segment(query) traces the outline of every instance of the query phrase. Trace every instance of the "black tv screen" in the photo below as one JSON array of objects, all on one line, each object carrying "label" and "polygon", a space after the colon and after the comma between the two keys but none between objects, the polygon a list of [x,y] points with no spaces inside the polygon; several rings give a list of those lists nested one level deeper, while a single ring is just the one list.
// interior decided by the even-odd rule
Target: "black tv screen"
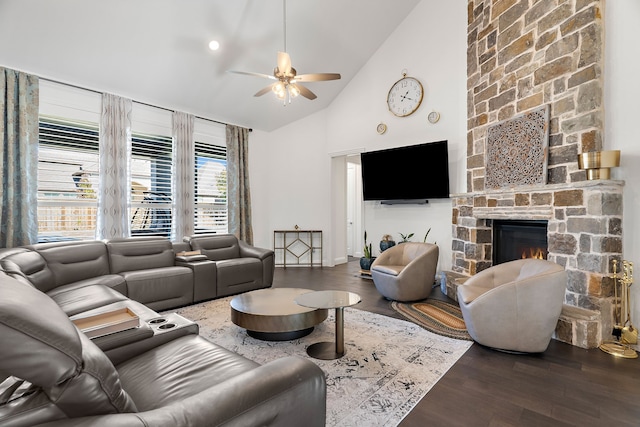
[{"label": "black tv screen", "polygon": [[442,198],[449,198],[448,151],[447,141],[442,141],[361,153],[361,164],[363,187],[363,196],[365,201],[421,201],[425,203],[427,199]]}]

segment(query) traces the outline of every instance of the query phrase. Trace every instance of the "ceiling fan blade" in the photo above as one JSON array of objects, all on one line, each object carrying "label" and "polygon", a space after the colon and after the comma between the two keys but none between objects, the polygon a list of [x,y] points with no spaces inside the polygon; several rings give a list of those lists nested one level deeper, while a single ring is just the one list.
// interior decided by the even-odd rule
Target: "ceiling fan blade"
[{"label": "ceiling fan blade", "polygon": [[304,86],[298,83],[296,83],[296,87],[300,90],[300,95],[301,95],[310,100],[314,100],[318,97],[310,90]]},{"label": "ceiling fan blade", "polygon": [[290,73],[291,67],[291,60],[289,54],[285,52],[278,52],[277,59],[277,65],[278,69],[282,74],[286,75]]},{"label": "ceiling fan blade", "polygon": [[227,73],[232,73],[246,75],[264,78],[267,78],[273,80],[278,80],[273,75],[261,74],[263,73],[248,72],[242,71],[228,70]]},{"label": "ceiling fan blade", "polygon": [[274,85],[278,84],[276,83],[274,83],[262,89],[253,95],[256,97],[262,96],[263,95],[272,91]]},{"label": "ceiling fan blade", "polygon": [[307,82],[320,81],[337,80],[341,78],[341,75],[338,73],[312,73],[310,74],[305,74],[297,75],[294,80],[296,81]]}]

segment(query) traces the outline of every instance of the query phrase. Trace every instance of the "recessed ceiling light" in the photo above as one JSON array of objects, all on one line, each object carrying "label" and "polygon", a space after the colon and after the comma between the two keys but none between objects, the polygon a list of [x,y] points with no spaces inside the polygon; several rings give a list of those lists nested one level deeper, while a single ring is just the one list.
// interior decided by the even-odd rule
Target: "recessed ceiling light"
[{"label": "recessed ceiling light", "polygon": [[218,41],[214,40],[212,40],[209,44],[209,48],[214,51],[219,49],[220,45]]}]

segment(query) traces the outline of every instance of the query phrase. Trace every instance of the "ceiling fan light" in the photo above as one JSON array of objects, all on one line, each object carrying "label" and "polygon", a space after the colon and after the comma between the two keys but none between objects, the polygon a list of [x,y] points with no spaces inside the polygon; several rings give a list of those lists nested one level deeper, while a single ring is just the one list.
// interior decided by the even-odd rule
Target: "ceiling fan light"
[{"label": "ceiling fan light", "polygon": [[290,84],[288,87],[290,96],[293,98],[298,96],[300,93],[300,89],[294,84]]},{"label": "ceiling fan light", "polygon": [[279,82],[275,84],[274,84],[272,88],[273,92],[279,97],[283,97],[285,92],[285,86],[283,82]]}]

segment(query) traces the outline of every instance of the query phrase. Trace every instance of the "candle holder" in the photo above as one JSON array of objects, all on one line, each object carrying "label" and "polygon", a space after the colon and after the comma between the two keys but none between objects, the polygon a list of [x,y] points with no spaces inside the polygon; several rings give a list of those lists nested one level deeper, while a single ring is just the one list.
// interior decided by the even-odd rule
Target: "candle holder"
[{"label": "candle holder", "polygon": [[586,170],[587,175],[587,179],[591,180],[604,179],[610,179],[610,168],[620,166],[620,150],[611,150],[609,151],[599,151],[583,153],[578,155],[578,165],[580,169]]}]

